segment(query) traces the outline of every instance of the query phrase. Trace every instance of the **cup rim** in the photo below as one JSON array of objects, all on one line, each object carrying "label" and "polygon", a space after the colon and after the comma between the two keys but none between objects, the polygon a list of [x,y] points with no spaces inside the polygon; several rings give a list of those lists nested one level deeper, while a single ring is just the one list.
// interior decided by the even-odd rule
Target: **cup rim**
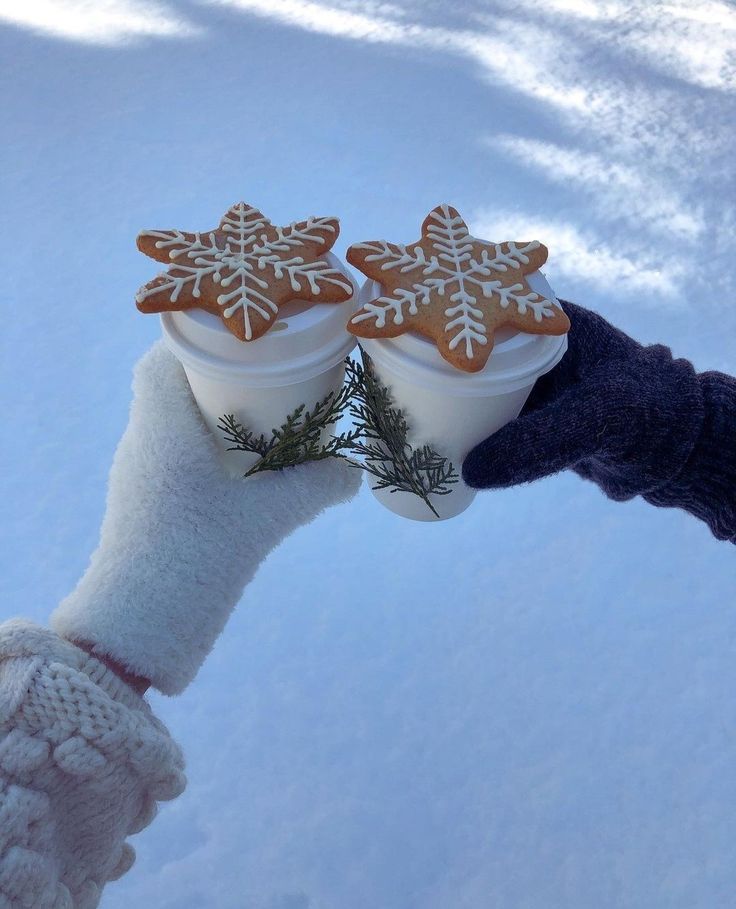
[{"label": "cup rim", "polygon": [[[536,378],[551,370],[561,359],[567,350],[567,335],[535,335],[519,331],[496,346],[500,348],[505,345],[507,350],[532,344],[537,356],[520,363],[498,368],[492,363],[493,353],[484,369],[475,373],[468,373],[454,368],[441,357],[432,343],[424,338],[407,333],[395,338],[358,338],[358,343],[366,353],[399,378],[411,384],[420,384],[429,389],[450,396],[471,396],[486,397],[510,392],[529,385],[531,376]],[[381,294],[382,290],[379,283],[369,279],[362,285],[358,298],[360,304]],[[561,305],[552,293],[554,305]]]},{"label": "cup rim", "polygon": [[[199,310],[163,312],[159,314],[164,341],[173,354],[188,368],[217,381],[232,381],[253,387],[278,387],[300,383],[328,370],[347,357],[357,344],[357,339],[347,331],[346,324],[357,306],[358,284],[354,276],[332,252],[327,252],[324,257],[349,280],[353,290],[353,297],[342,303],[315,303],[282,318],[288,326],[278,332],[279,338],[286,339],[291,335],[298,350],[291,356],[279,358],[279,342],[273,350],[273,359],[259,362],[245,362],[230,358],[227,351],[228,339],[222,352],[209,351],[198,343],[197,333],[202,332],[205,340],[210,330],[221,331],[221,319]],[[190,327],[195,333],[189,338]]]},{"label": "cup rim", "polygon": [[197,348],[178,331],[170,312],[162,312],[160,318],[164,341],[174,355],[186,366],[214,380],[225,381],[235,380],[254,387],[270,387],[290,385],[305,381],[324,371],[328,370],[346,357],[356,345],[357,339],[348,333],[346,338],[338,336],[328,345],[285,363],[276,363],[268,367],[232,363],[225,365],[222,360]]}]

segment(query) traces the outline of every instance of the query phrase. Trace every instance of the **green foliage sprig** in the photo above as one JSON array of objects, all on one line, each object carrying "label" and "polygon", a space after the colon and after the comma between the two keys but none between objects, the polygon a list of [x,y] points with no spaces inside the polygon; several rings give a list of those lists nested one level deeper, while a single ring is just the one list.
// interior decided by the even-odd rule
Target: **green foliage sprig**
[{"label": "green foliage sprig", "polygon": [[[270,440],[263,434],[257,437],[236,420],[233,414],[222,416],[217,426],[230,444],[227,451],[245,451],[259,454],[259,459],[243,476],[248,477],[258,472],[278,470],[301,463],[333,457],[342,457],[351,465],[365,470],[378,479],[374,489],[388,488],[390,492],[405,491],[419,496],[436,517],[440,516],[429,499],[429,495],[447,495],[459,478],[452,463],[427,444],[415,450],[408,442],[409,427],[402,411],[394,407],[390,392],[377,378],[370,357],[361,349],[362,364],[349,358],[345,359],[346,379],[338,394],[331,392],[309,412],[303,403],[288,416],[280,428],[273,428]],[[337,423],[347,409],[356,423],[353,430],[331,437],[326,445],[319,443],[323,430]],[[364,461],[354,461],[346,455],[346,450],[362,456]]]},{"label": "green foliage sprig", "polygon": [[409,428],[402,411],[394,407],[390,392],[378,379],[369,356],[361,349],[362,364],[346,359],[346,371],[350,388],[349,407],[357,428],[357,438],[352,447],[352,451],[365,457],[362,467],[378,479],[374,489],[389,488],[391,493],[403,491],[418,495],[435,515],[440,516],[429,500],[429,495],[445,495],[451,492],[450,486],[458,481],[459,477],[452,463],[440,455],[428,444],[414,450],[407,440]]},{"label": "green foliage sprig", "polygon": [[352,389],[350,383],[343,385],[338,394],[331,392],[309,412],[303,403],[290,414],[280,428],[274,428],[270,440],[263,434],[257,437],[236,420],[233,414],[222,416],[217,427],[223,432],[226,441],[232,443],[227,451],[246,451],[258,454],[260,458],[243,476],[248,477],[258,472],[278,470],[308,461],[314,461],[336,456],[344,458],[355,466],[361,466],[352,461],[342,452],[346,449],[351,450],[359,434],[357,429],[332,437],[326,445],[319,444],[323,429],[337,423],[347,406]]}]

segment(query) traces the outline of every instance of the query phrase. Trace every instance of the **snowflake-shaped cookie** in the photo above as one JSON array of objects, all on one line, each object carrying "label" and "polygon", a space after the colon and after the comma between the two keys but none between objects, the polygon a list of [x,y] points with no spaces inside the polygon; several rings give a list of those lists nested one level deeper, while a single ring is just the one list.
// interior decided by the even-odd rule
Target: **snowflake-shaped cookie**
[{"label": "snowflake-shaped cookie", "polygon": [[199,308],[220,316],[229,330],[242,341],[256,340],[274,325],[280,305],[293,300],[338,303],[349,299],[354,291],[349,279],[320,256],[332,247],[339,233],[337,218],[315,217],[283,227],[276,227],[258,210],[241,201],[230,208],[214,230],[200,233],[189,233],[177,230],[151,230],[140,233],[137,239],[138,248],[151,258],[170,264],[169,270],[145,284],[136,295],[137,308],[146,313]]},{"label": "snowflake-shaped cookie", "polygon": [[525,277],[540,268],[547,259],[548,249],[538,241],[491,243],[471,236],[465,222],[454,207],[444,204],[432,210],[423,222],[421,240],[407,245],[395,244],[381,240],[354,244],[348,249],[347,258],[350,263],[381,284],[385,294],[365,304],[348,322],[347,330],[356,336],[368,338],[392,338],[410,330],[435,341],[440,354],[455,367],[468,372],[477,372],[485,366],[492,351],[495,332],[506,325],[527,333],[559,335],[566,333],[571,324],[559,305],[532,290]]}]

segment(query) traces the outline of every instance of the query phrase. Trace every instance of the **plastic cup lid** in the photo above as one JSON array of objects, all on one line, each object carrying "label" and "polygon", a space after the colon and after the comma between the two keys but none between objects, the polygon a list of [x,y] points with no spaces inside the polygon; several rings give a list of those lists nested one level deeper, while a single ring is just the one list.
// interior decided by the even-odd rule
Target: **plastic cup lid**
[{"label": "plastic cup lid", "polygon": [[161,321],[165,341],[180,361],[202,373],[218,379],[234,379],[258,387],[292,384],[309,378],[343,360],[355,346],[356,338],[348,333],[345,326],[357,308],[358,285],[345,267],[333,254],[329,253],[324,257],[350,280],[355,292],[351,299],[343,303],[310,303],[296,299],[280,307],[277,321],[264,336],[252,342],[242,342],[228,330],[219,317],[199,309],[161,313]]},{"label": "plastic cup lid", "polygon": [[[514,390],[530,383],[533,378],[551,369],[561,358],[567,348],[566,336],[535,335],[506,328],[496,332],[494,348],[484,368],[476,373],[465,372],[454,367],[441,356],[434,342],[416,333],[407,332],[394,338],[359,339],[360,346],[371,356],[404,380],[417,383],[441,392],[462,395],[491,395]],[[531,288],[560,306],[542,271],[536,271],[526,277]],[[383,294],[382,285],[369,279],[363,285],[358,296],[358,308]]]}]

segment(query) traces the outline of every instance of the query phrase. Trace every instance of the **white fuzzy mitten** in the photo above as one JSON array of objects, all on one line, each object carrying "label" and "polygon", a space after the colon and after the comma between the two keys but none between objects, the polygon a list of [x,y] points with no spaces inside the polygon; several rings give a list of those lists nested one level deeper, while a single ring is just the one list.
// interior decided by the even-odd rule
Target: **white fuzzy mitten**
[{"label": "white fuzzy mitten", "polygon": [[136,854],[125,838],[149,825],[156,812],[156,801],[175,798],[186,786],[182,753],[145,701],[97,659],[52,632],[24,619],[13,619],[0,624],[0,909],[95,909],[104,886],[129,870]]},{"label": "white fuzzy mitten", "polygon": [[105,883],[128,871],[135,855],[125,838],[151,823],[158,801],[176,797],[185,787],[183,754],[145,700],[98,658],[72,643],[78,641],[102,657],[108,656],[167,695],[181,692],[193,678],[261,560],[292,530],[312,520],[322,509],[353,497],[360,484],[360,472],[343,461],[327,460],[243,479],[231,479],[220,465],[213,440],[200,417],[180,365],[160,342],[137,365],[129,424],[118,447],[110,473],[107,506],[99,545],[79,586],[51,615],[52,631],[20,618],[0,624],[0,909],[95,909]]},{"label": "white fuzzy mitten", "polygon": [[129,423],[116,451],[109,479],[107,505],[99,545],[81,582],[51,615],[50,626],[67,640],[92,644],[94,654],[108,655],[167,695],[179,694],[195,676],[247,584],[266,555],[292,531],[309,522],[328,507],[351,499],[359,489],[362,472],[342,459],[331,458],[243,478],[231,478],[220,464],[213,438],[199,414],[181,365],[160,341],[137,364],[133,385],[134,394]]}]

